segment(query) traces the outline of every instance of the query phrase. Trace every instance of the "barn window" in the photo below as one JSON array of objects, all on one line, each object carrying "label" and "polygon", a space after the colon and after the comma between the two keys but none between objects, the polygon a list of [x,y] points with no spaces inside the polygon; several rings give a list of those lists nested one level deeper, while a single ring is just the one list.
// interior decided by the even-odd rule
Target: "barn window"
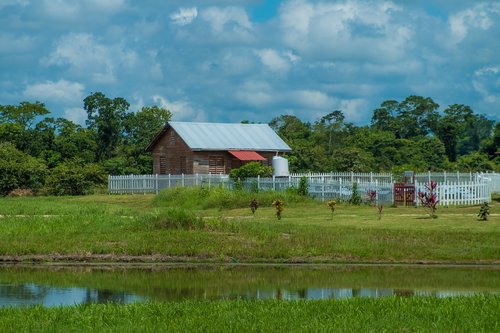
[{"label": "barn window", "polygon": [[172,130],[170,133],[169,141],[169,145],[171,146],[175,145],[175,134]]},{"label": "barn window", "polygon": [[166,174],[167,172],[167,160],[165,156],[160,156],[160,174]]},{"label": "barn window", "polygon": [[209,156],[209,172],[213,174],[216,174],[225,173],[224,157],[222,156]]}]

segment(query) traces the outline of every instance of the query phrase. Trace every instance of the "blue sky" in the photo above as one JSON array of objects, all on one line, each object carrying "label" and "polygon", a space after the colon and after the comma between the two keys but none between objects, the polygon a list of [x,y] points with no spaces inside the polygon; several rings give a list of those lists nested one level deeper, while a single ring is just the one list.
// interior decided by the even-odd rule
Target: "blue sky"
[{"label": "blue sky", "polygon": [[433,98],[443,108],[451,104],[465,104],[497,122],[500,118],[500,2],[463,0],[381,1],[355,0],[337,1],[317,0],[243,0],[239,1],[223,0],[0,0],[0,105],[17,104],[23,101],[40,101],[46,104],[54,117],[65,117],[83,125],[86,118],[82,100],[91,93],[99,91],[110,97],[125,97],[130,103],[132,112],[144,106],[160,105],[171,110],[175,121],[239,122],[244,119],[257,122],[267,122],[279,115],[292,114],[305,121],[313,121],[334,110],[343,110],[347,120],[360,125],[369,123],[373,109],[388,99],[401,100],[412,94]]}]

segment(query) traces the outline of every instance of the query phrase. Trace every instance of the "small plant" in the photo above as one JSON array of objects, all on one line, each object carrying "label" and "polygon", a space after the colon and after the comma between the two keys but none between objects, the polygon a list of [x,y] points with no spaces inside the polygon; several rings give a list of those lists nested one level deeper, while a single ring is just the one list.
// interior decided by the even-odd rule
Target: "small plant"
[{"label": "small plant", "polygon": [[381,220],[382,216],[383,209],[383,205],[381,204],[379,204],[375,207],[377,207],[378,213],[378,220]]},{"label": "small plant", "polygon": [[304,175],[302,178],[301,176],[298,186],[297,193],[302,196],[307,196],[308,194],[308,181],[306,177]]},{"label": "small plant", "polygon": [[487,202],[484,202],[482,206],[481,204],[480,210],[477,216],[478,216],[480,220],[485,221],[487,221],[490,214],[490,208]]},{"label": "small plant", "polygon": [[349,203],[353,205],[360,205],[362,201],[362,199],[359,193],[358,189],[358,185],[355,181],[352,185],[352,192],[350,200],[349,198]]},{"label": "small plant", "polygon": [[254,198],[250,203],[250,208],[252,212],[252,214],[255,214],[255,212],[258,208],[259,205],[258,204],[257,200]]},{"label": "small plant", "polygon": [[276,216],[279,221],[281,218],[282,213],[284,209],[284,201],[280,199],[275,199],[272,201],[272,205],[275,206],[276,210]]},{"label": "small plant", "polygon": [[368,190],[367,193],[368,199],[368,203],[369,201],[370,206],[375,206],[375,203],[377,198],[377,194],[376,190]]},{"label": "small plant", "polygon": [[336,200],[329,200],[327,204],[328,206],[331,210],[331,217],[333,221],[333,217],[336,205]]},{"label": "small plant", "polygon": [[437,217],[436,212],[439,201],[435,192],[437,188],[437,184],[435,181],[431,181],[430,183],[425,185],[426,191],[424,192],[419,192],[418,196],[421,204],[424,208],[428,209],[429,213],[429,214],[432,218],[436,218]]}]

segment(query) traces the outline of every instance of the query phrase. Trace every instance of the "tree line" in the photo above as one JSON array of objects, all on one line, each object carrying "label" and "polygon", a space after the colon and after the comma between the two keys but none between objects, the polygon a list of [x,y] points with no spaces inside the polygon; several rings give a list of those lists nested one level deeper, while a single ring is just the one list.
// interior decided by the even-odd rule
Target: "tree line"
[{"label": "tree line", "polygon": [[488,119],[485,115],[476,114],[469,106],[458,104],[450,105],[440,113],[438,104],[431,99],[412,95],[402,101],[388,100],[381,103],[380,107],[373,110],[370,125],[358,126],[345,121],[345,117],[342,111],[336,110],[311,123],[302,121],[293,115],[284,115],[274,118],[270,123],[271,127],[290,145],[293,151],[289,156],[290,170],[302,172],[308,171],[325,172],[333,171],[378,172],[387,172],[399,173],[405,170],[422,171],[441,171],[441,170],[470,172],[483,171],[500,171],[500,157],[496,154],[500,145],[500,124]]},{"label": "tree line", "polygon": [[[291,172],[305,172],[354,171],[358,172],[385,171],[396,173],[406,170],[423,171],[434,170],[481,171],[500,171],[500,157],[496,154],[500,145],[500,124],[474,112],[469,106],[457,104],[450,105],[440,113],[438,104],[428,97],[410,96],[402,101],[387,100],[373,111],[370,125],[360,126],[347,122],[341,109],[325,115],[313,122],[305,122],[292,115],[282,115],[271,120],[270,125],[294,150],[288,154]],[[152,170],[152,156],[144,149],[173,114],[168,110],[157,106],[147,106],[135,111],[129,111],[130,105],[124,98],[110,98],[99,92],[88,95],[83,101],[83,107],[87,114],[86,126],[79,125],[67,119],[50,117],[50,111],[41,102],[23,102],[18,105],[0,105],[0,194],[5,195],[17,189],[30,189],[44,193],[58,195],[87,193],[98,185],[104,185],[108,174],[150,174]]]}]

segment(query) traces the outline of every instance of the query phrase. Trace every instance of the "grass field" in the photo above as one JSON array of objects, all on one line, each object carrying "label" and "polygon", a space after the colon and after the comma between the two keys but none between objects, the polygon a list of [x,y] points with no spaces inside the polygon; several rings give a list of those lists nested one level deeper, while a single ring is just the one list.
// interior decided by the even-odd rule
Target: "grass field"
[{"label": "grass field", "polygon": [[435,298],[406,298],[360,299],[317,301],[217,301],[213,302],[195,301],[117,305],[90,305],[61,308],[47,308],[37,307],[25,309],[7,308],[0,309],[0,331],[5,332],[498,332],[500,328],[500,296],[475,296],[439,299]]},{"label": "grass field", "polygon": [[[499,203],[492,203],[490,219],[486,222],[476,220],[479,207],[439,207],[436,220],[429,218],[427,212],[421,208],[405,207],[385,207],[379,221],[376,208],[366,205],[354,206],[338,203],[333,217],[326,203],[305,199],[291,193],[278,195],[286,202],[283,217],[279,222],[270,203],[277,194],[229,192],[217,189],[211,191],[196,189],[177,189],[164,192],[158,196],[145,195],[64,197],[0,198],[0,257],[5,261],[55,260],[120,261],[273,262],[381,262],[426,263],[500,263],[500,230]],[[248,206],[253,196],[259,200],[261,206],[253,216]]]}]

